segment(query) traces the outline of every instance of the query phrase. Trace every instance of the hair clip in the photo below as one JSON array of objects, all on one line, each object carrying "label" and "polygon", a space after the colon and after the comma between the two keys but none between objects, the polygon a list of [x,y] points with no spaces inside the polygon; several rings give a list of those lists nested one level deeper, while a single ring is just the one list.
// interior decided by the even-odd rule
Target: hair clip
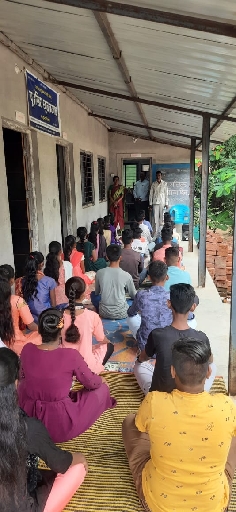
[{"label": "hair clip", "polygon": [[57,326],[58,329],[62,329],[64,325],[64,321],[63,318],[61,318]]},{"label": "hair clip", "polygon": [[33,255],[30,255],[30,259],[35,259]]}]

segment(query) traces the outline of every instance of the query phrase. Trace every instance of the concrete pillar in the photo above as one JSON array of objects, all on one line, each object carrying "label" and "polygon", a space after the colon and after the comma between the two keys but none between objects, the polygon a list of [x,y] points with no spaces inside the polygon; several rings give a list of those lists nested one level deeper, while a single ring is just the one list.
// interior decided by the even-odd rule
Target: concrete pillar
[{"label": "concrete pillar", "polygon": [[190,192],[189,203],[190,211],[189,230],[188,252],[193,252],[193,238],[194,216],[194,186],[195,164],[195,156],[196,140],[195,138],[191,138],[191,143],[190,164]]},{"label": "concrete pillar", "polygon": [[232,281],[231,306],[230,329],[229,352],[229,373],[228,371],[229,378],[228,387],[230,395],[236,395],[236,189],[235,191],[235,205],[234,224],[233,247],[233,258]]},{"label": "concrete pillar", "polygon": [[198,286],[205,287],[206,271],[206,242],[207,220],[208,189],[209,167],[209,160],[210,138],[210,117],[207,113],[203,116],[202,137],[202,171],[201,194],[200,217],[200,240],[199,249],[198,272]]}]

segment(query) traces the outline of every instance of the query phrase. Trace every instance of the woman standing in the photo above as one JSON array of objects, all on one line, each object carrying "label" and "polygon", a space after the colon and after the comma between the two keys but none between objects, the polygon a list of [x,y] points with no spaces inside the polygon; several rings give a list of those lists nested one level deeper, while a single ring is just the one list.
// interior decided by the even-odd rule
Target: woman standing
[{"label": "woman standing", "polygon": [[35,322],[38,323],[38,318],[41,312],[48,308],[56,305],[55,289],[57,285],[56,281],[50,277],[44,275],[42,271],[44,264],[44,258],[42,253],[36,251],[30,253],[26,262],[25,275],[22,279],[22,291],[23,297],[29,307]]},{"label": "woman standing", "polygon": [[[116,402],[110,395],[109,388],[102,378],[91,371],[78,351],[67,348],[61,349],[61,331],[63,327],[63,313],[54,307],[41,313],[39,320],[39,332],[42,337],[42,344],[38,346],[27,344],[21,352],[21,363],[22,367],[21,378],[18,389],[20,405],[29,416],[38,418],[42,421],[48,430],[54,442],[64,442],[78,436],[89,428],[100,416],[105,410],[115,407]],[[76,392],[70,390],[73,376],[85,387]]]},{"label": "woman standing", "polygon": [[[18,403],[16,386],[19,378],[19,358],[13,351],[6,348],[0,348],[0,408],[1,412],[0,423],[1,456],[0,461],[0,494],[1,512],[62,512],[65,507],[84,480],[87,470],[87,463],[85,457],[80,453],[73,453],[62,450],[54,445],[46,429],[42,423],[34,418],[30,418],[19,408]],[[40,457],[52,471],[38,469],[38,461]]]},{"label": "woman standing", "polygon": [[[84,308],[83,304],[83,300],[85,296],[85,284],[82,279],[75,277],[66,282],[66,292],[69,302],[69,307],[64,312],[64,327],[62,331],[62,341],[63,347],[73,348],[78,350],[92,372],[99,374],[104,370],[104,366],[114,351],[114,345],[109,342],[104,333],[102,321],[98,314],[93,311]],[[99,344],[93,345],[93,336]]]},{"label": "woman standing", "polygon": [[[36,344],[41,344],[41,337],[38,333],[38,327],[33,318],[28,306],[22,297],[12,294],[11,296],[11,287],[14,283],[14,269],[8,264],[0,266],[0,338],[5,344],[7,346],[13,349],[19,356],[25,344],[29,342]],[[31,332],[26,334],[20,330],[20,320],[24,323]]]},{"label": "woman standing", "polygon": [[68,261],[62,261],[62,248],[60,242],[54,241],[49,244],[49,252],[46,258],[46,265],[44,271],[45,275],[52,278],[56,281],[57,285],[55,289],[56,301],[56,305],[59,309],[67,305],[68,301],[65,292],[65,282],[73,276],[73,268],[72,264]]},{"label": "woman standing", "polygon": [[109,211],[114,215],[114,223],[115,229],[119,224],[120,230],[124,229],[124,206],[123,202],[124,198],[124,190],[125,192],[124,186],[119,184],[119,177],[114,175],[113,180],[113,185],[110,186],[109,191],[109,195],[110,207]]},{"label": "woman standing", "polygon": [[92,271],[96,272],[102,268],[106,268],[107,264],[104,258],[98,258],[97,243],[98,228],[96,232],[96,229],[92,230],[89,236],[90,241],[87,240],[87,229],[84,227],[79,227],[77,230],[78,241],[76,246],[78,251],[81,251],[84,255],[85,266],[86,272]]}]

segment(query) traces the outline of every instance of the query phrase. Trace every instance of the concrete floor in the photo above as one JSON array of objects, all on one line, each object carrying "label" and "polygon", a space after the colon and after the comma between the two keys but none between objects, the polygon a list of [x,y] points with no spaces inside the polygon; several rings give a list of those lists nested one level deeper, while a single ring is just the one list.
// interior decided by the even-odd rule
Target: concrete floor
[{"label": "concrete floor", "polygon": [[195,244],[193,253],[188,253],[188,242],[181,242],[181,244],[184,248],[184,265],[189,272],[192,278],[192,283],[199,297],[200,303],[196,311],[197,329],[205,332],[208,337],[209,338],[215,362],[218,368],[217,373],[218,376],[223,376],[227,390],[228,388],[228,369],[229,347],[230,312],[230,304],[224,304],[208,272],[207,273],[205,288],[198,288],[198,250]]}]

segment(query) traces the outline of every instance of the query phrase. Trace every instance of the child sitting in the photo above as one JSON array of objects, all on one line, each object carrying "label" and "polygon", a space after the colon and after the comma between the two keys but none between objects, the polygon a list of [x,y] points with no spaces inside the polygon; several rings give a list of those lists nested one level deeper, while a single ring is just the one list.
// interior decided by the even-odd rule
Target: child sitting
[{"label": "child sitting", "polygon": [[[83,303],[85,295],[85,282],[80,278],[75,277],[68,280],[66,284],[66,294],[69,300],[69,305],[64,313],[64,327],[62,331],[62,341],[63,347],[72,348],[78,350],[87,364],[91,371],[97,374],[101,373],[104,369],[105,364],[112,354],[114,350],[114,345],[109,342],[104,333],[102,322],[98,314],[93,311],[84,308]],[[99,344],[93,346],[92,341],[94,335]]]},{"label": "child sitting", "polygon": [[[94,230],[93,237],[90,232],[90,242],[87,239],[87,229],[84,227],[79,227],[77,230],[78,241],[76,246],[77,250],[84,254],[84,258],[85,268],[86,272],[92,272],[90,271],[96,272],[100,269],[106,267],[106,262],[104,258],[98,258],[97,251],[97,244],[95,248],[94,241],[96,245],[97,236]],[[93,238],[93,242],[91,241]]]}]

